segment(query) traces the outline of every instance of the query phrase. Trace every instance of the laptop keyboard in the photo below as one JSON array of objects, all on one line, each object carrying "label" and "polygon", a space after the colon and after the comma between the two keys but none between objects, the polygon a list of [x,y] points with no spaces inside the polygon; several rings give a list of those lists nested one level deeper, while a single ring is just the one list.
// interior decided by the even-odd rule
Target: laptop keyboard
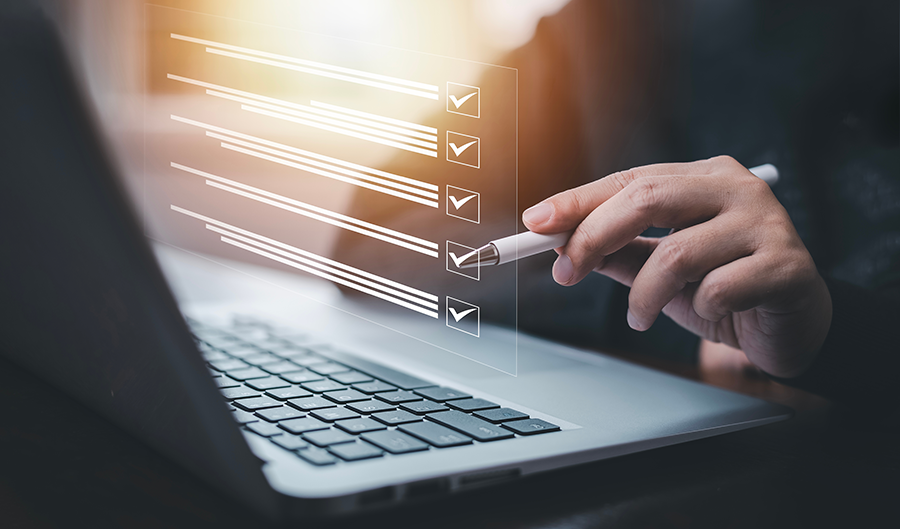
[{"label": "laptop keyboard", "polygon": [[328,357],[329,346],[304,336],[278,336],[265,323],[237,318],[230,327],[214,327],[188,319],[198,346],[236,421],[246,430],[267,439],[312,465],[322,466],[416,452],[513,439],[517,437],[560,431],[558,426],[516,410],[376,364],[364,361],[352,367]]}]

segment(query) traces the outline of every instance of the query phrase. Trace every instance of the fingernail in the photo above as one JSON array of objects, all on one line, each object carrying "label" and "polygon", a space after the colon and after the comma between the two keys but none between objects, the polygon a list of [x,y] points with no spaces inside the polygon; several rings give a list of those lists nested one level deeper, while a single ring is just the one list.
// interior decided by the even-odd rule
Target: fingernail
[{"label": "fingernail", "polygon": [[524,211],[522,217],[525,223],[533,225],[540,225],[550,220],[553,210],[551,204],[544,202],[542,202]]},{"label": "fingernail", "polygon": [[634,316],[629,309],[626,315],[627,322],[630,328],[637,331],[641,331],[643,330],[637,320]]},{"label": "fingernail", "polygon": [[572,262],[568,256],[562,253],[555,262],[552,271],[554,280],[561,285],[567,285],[573,277],[574,269]]}]

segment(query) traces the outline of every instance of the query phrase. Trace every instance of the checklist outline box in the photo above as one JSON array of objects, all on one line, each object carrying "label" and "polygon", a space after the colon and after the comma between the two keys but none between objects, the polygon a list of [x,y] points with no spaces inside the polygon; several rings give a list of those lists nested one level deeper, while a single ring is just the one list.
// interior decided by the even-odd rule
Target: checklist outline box
[{"label": "checklist outline box", "polygon": [[[459,259],[463,256],[478,250],[476,249],[462,244],[447,240],[446,243],[446,271],[460,275],[480,282],[480,255],[476,255],[479,259],[478,266],[474,268],[474,275],[467,274],[464,270],[472,270],[470,269],[461,269],[456,266],[451,267],[450,261]],[[454,252],[455,258],[451,256],[451,245],[464,249],[464,252],[459,252],[458,250]]]},{"label": "checklist outline box", "polygon": [[[446,157],[447,161],[474,168],[480,168],[480,138],[448,130],[446,133],[447,138],[446,143]],[[470,150],[474,146],[477,151],[477,159],[475,165],[458,160],[454,160],[450,158],[451,152],[454,152],[454,157],[459,158],[459,156]],[[451,134],[464,137],[467,141],[456,147],[455,142],[451,147]],[[474,140],[470,142],[469,140]]]},{"label": "checklist outline box", "polygon": [[[446,305],[445,309],[446,315],[446,325],[450,328],[478,338],[480,337],[480,308],[476,305],[448,296],[446,296]],[[464,329],[458,327],[454,327],[450,322],[451,318],[450,302],[451,300],[462,305],[475,309],[476,321],[476,332],[472,333]],[[459,317],[460,320],[464,319],[467,314]],[[453,320],[459,323],[454,315]],[[458,312],[456,316],[460,316]]]},{"label": "checklist outline box", "polygon": [[[475,118],[480,118],[480,87],[447,81],[447,93],[446,108],[448,112]],[[464,87],[475,90],[475,95],[473,96],[477,99],[476,114],[474,114],[459,111],[459,107],[465,105],[466,99],[469,96],[464,96],[462,101],[459,100],[453,101],[451,99],[451,97],[455,98],[455,95],[451,94],[451,85],[459,87]],[[451,110],[451,102],[453,102],[453,106],[457,110]]]},{"label": "checklist outline box", "polygon": [[[453,217],[477,224],[480,224],[480,193],[457,187],[451,185],[447,185],[446,211],[447,215]],[[451,194],[451,189],[463,192],[468,196],[475,195],[476,209],[476,216],[474,220],[460,215],[451,213],[451,206],[453,206],[455,212],[465,205],[460,203],[458,208],[452,203]],[[453,196],[454,200],[457,197]]]}]

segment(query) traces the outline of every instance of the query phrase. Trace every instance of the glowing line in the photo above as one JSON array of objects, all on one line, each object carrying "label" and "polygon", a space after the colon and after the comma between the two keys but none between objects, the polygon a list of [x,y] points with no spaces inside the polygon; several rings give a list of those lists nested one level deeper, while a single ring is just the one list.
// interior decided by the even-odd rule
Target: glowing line
[{"label": "glowing line", "polygon": [[436,100],[438,100],[438,94],[434,93],[425,92],[400,86],[344,75],[278,61],[254,57],[249,55],[231,52],[211,47],[207,47],[206,52],[214,54],[281,68],[359,84],[426,98]]},{"label": "glowing line", "polygon": [[368,113],[356,110],[316,101],[310,101],[311,106],[332,111],[351,115],[366,119],[384,122],[404,127],[413,128],[427,132],[437,134],[438,129],[426,126]]},{"label": "glowing line", "polygon": [[234,131],[182,117],[170,115],[171,119],[202,128],[230,135],[288,151],[304,156],[316,159],[374,175],[420,187],[433,191],[439,191],[439,186],[372,168],[308,151]]},{"label": "glowing line", "polygon": [[434,295],[370,273],[318,255],[254,233],[179,207],[171,204],[170,209],[203,221],[264,242],[324,263],[373,280],[433,301],[438,302],[439,298]]},{"label": "glowing line", "polygon": [[212,225],[207,224],[206,228],[214,232],[227,236],[280,255],[342,278],[348,281],[354,281],[368,287],[386,294],[413,302],[425,307],[434,310],[438,310],[438,305],[404,293],[347,273],[320,263],[309,260],[291,253],[246,237],[227,231]]},{"label": "glowing line", "polygon": [[431,151],[397,142],[332,126],[273,112],[242,104],[241,109],[260,114],[325,130],[392,147],[417,153],[436,158],[438,153]]},{"label": "glowing line", "polygon": [[213,96],[238,102],[255,107],[259,107],[303,118],[353,130],[360,132],[431,149],[437,149],[437,141],[428,142],[412,138],[401,134],[397,134],[347,122],[343,116],[338,115],[339,119],[335,119],[311,113],[292,109],[277,105],[253,100],[248,98],[223,93],[207,89],[206,93]]}]

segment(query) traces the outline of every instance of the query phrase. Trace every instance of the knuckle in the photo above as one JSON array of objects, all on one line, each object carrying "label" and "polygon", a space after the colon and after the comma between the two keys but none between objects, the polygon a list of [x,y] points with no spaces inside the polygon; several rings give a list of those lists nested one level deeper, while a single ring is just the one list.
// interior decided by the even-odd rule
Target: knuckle
[{"label": "knuckle", "polygon": [[701,304],[700,308],[706,315],[718,317],[724,316],[728,311],[727,303],[728,289],[728,285],[727,280],[717,275],[709,276],[704,280],[702,296],[696,297]]},{"label": "knuckle", "polygon": [[658,182],[652,178],[645,178],[634,181],[625,188],[626,197],[631,203],[634,209],[641,213],[649,213],[652,209],[657,200],[658,188]]},{"label": "knuckle", "polygon": [[728,155],[719,155],[709,159],[709,161],[717,165],[728,166],[738,164],[736,165],[741,165],[732,156]]},{"label": "knuckle", "polygon": [[685,275],[690,264],[690,260],[689,255],[684,243],[676,238],[666,237],[657,247],[654,253],[656,253],[659,265],[671,275],[681,278]]}]

